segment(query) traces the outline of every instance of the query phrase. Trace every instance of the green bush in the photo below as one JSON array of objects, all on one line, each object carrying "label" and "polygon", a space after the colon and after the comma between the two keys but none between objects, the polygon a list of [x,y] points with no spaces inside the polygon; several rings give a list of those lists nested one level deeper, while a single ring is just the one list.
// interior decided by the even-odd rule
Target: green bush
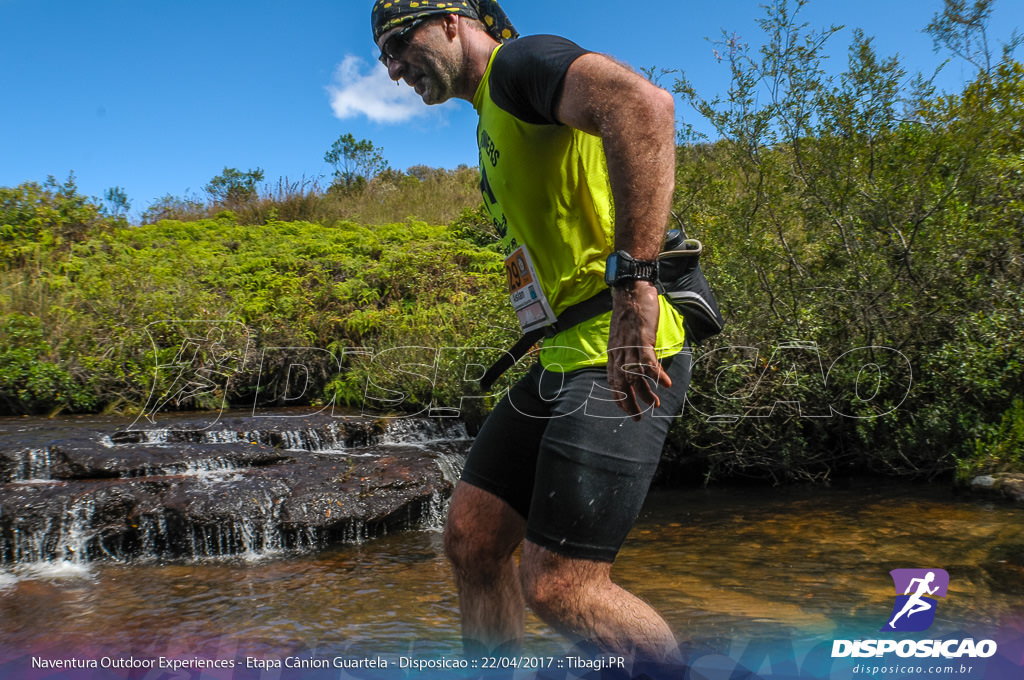
[{"label": "green bush", "polygon": [[23,266],[37,253],[56,248],[65,248],[85,238],[96,229],[108,225],[102,209],[77,193],[73,175],[60,185],[51,175],[43,185],[30,181],[13,188],[0,188],[0,266],[7,268]]},{"label": "green bush", "polygon": [[95,407],[98,399],[81,382],[77,380],[62,366],[53,349],[48,343],[42,326],[38,319],[17,314],[11,314],[0,321],[0,408],[9,413],[26,413],[51,412],[62,409],[88,411]]},{"label": "green bush", "polygon": [[[675,86],[722,135],[721,142],[681,146],[675,210],[691,233],[711,245],[706,265],[730,324],[714,345],[758,348],[762,364],[739,370],[722,361],[699,362],[694,382],[696,407],[702,386],[712,386],[741,406],[757,406],[742,395],[774,394],[764,388],[773,371],[803,378],[774,386],[782,409],[770,418],[746,417],[730,422],[691,422],[677,437],[702,452],[712,475],[820,479],[839,472],[872,471],[928,477],[951,472],[957,458],[971,453],[978,433],[992,427],[1022,388],[1020,290],[1024,289],[1024,198],[1020,159],[1024,149],[1024,65],[1008,59],[979,73],[958,95],[937,96],[925,78],[905,90],[907,78],[896,59],[877,55],[870,39],[856,32],[845,73],[829,77],[824,67],[824,46],[836,29],[812,30],[797,20],[801,3],[777,2],[766,8],[764,45],[757,51],[730,36],[718,46],[732,77],[728,97],[704,99],[683,76]],[[854,400],[854,411],[842,417],[812,418],[785,404],[814,408],[831,403],[835,394],[816,376],[840,355],[858,348],[888,357],[904,356],[912,372],[910,393],[895,379],[870,401]],[[795,342],[818,347],[781,366],[768,365],[775,348]],[[829,376],[841,384],[856,384],[858,369],[855,365]]]},{"label": "green bush", "polygon": [[[262,225],[238,225],[236,215],[224,211],[215,218],[189,222],[167,221],[131,228],[111,229],[80,241],[70,250],[40,254],[33,269],[6,272],[6,290],[18,292],[0,298],[0,317],[13,326],[9,365],[11,393],[0,407],[9,413],[60,407],[74,409],[139,406],[155,400],[169,408],[200,408],[223,404],[287,404],[289,366],[300,362],[308,372],[309,387],[303,400],[323,403],[333,399],[358,405],[372,365],[363,367],[345,350],[363,346],[374,352],[401,346],[456,347],[471,343],[506,344],[508,313],[502,304],[501,256],[456,236],[449,228],[414,221],[370,227],[342,221],[329,226],[304,222],[273,222]],[[444,387],[412,390],[403,410],[444,397]],[[93,392],[88,400],[65,384],[72,373],[80,389]],[[50,382],[57,386],[46,393],[39,380],[57,368]],[[188,373],[194,376],[184,390],[174,382]],[[200,384],[212,371],[217,389]],[[262,356],[265,348],[290,348]],[[193,347],[188,362],[179,354]],[[36,373],[24,373],[36,361]]]},{"label": "green bush", "polygon": [[965,484],[978,475],[1005,472],[1019,472],[1024,470],[1024,400],[1017,398],[1003,415],[999,424],[985,427],[982,436],[975,441],[973,455],[962,457],[957,462],[957,480]]}]

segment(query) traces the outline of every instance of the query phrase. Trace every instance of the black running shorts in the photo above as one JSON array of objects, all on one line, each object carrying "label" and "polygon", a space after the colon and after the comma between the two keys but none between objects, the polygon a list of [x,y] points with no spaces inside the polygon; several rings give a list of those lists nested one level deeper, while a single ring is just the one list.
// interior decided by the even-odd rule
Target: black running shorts
[{"label": "black running shorts", "polygon": [[553,552],[576,558],[608,562],[613,561],[641,509],[659,460],[669,426],[680,416],[690,377],[692,356],[688,351],[663,360],[663,365],[674,386],[657,390],[662,405],[646,412],[638,423],[627,417],[611,399],[604,367],[561,373],[544,370],[538,362],[505,396],[487,418],[468,455],[461,480],[500,497],[527,520],[527,539]]}]

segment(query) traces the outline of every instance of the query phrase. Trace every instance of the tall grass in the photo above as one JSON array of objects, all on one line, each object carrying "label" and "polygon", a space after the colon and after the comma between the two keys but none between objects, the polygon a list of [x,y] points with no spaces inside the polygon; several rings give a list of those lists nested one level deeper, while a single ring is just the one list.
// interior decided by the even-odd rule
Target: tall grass
[{"label": "tall grass", "polygon": [[405,172],[387,170],[368,181],[363,180],[350,187],[334,184],[324,185],[319,178],[278,179],[276,183],[265,184],[254,198],[239,205],[230,205],[197,197],[166,196],[153,204],[142,215],[142,224],[151,224],[167,219],[186,221],[215,217],[227,211],[232,212],[240,223],[258,225],[274,221],[304,221],[330,225],[338,221],[351,221],[363,224],[388,224],[413,219],[432,224],[449,224],[465,211],[479,203],[479,174],[476,168],[461,166],[453,170],[414,166]]}]

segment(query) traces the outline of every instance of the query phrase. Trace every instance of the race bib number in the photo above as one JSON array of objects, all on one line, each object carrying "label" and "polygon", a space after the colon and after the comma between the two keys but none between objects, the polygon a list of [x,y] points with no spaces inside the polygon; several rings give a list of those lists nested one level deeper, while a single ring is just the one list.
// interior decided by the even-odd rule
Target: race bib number
[{"label": "race bib number", "polygon": [[541,287],[528,251],[524,246],[520,246],[504,262],[511,302],[516,313],[521,329],[525,333],[552,323],[557,319]]}]

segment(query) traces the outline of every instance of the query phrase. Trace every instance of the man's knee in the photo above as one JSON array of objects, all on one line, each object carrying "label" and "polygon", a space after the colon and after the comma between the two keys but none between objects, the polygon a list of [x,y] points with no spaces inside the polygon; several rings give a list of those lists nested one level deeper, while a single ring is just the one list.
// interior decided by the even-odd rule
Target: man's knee
[{"label": "man's knee", "polygon": [[539,616],[546,621],[562,618],[560,613],[567,608],[567,604],[572,597],[572,588],[555,574],[524,567],[522,562],[520,566],[521,584],[525,603]]},{"label": "man's knee", "polygon": [[487,572],[509,559],[522,538],[525,522],[506,503],[490,493],[461,482],[453,494],[444,533],[444,546],[446,555],[458,572]]},{"label": "man's knee", "polygon": [[610,565],[586,560],[578,560],[553,553],[528,541],[524,546],[520,567],[521,585],[526,602],[540,617],[547,620],[563,618],[580,607],[591,590],[604,584],[610,577]]},{"label": "man's knee", "polygon": [[471,567],[484,559],[489,551],[486,539],[486,534],[467,515],[450,513],[444,531],[444,551],[450,562],[459,570]]}]

